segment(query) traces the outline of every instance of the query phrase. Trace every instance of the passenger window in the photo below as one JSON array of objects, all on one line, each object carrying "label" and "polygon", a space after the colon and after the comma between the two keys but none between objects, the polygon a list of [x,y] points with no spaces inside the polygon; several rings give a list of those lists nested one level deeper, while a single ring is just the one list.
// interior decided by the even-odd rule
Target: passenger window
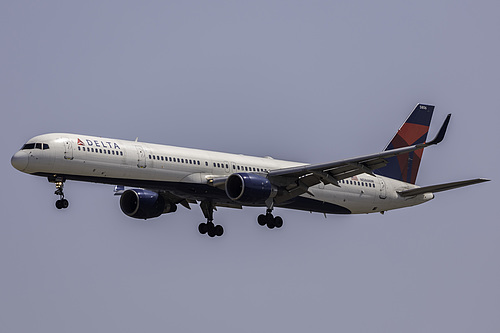
[{"label": "passenger window", "polygon": [[81,149],[81,147],[79,145],[78,148],[79,152]]}]

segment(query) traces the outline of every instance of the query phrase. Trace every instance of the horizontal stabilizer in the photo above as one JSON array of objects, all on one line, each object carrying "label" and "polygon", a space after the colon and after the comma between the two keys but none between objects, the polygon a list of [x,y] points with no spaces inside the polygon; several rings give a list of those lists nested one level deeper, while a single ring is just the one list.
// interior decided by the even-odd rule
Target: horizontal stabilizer
[{"label": "horizontal stabilizer", "polygon": [[397,191],[401,196],[406,197],[418,195],[426,193],[433,193],[445,191],[484,182],[489,181],[489,179],[480,178],[474,179],[462,181],[434,185],[416,188],[402,191]]}]

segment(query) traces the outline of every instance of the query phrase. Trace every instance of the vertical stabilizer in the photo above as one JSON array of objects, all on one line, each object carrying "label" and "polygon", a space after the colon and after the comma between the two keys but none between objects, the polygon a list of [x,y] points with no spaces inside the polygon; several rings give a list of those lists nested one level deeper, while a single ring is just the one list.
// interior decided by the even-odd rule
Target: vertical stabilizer
[{"label": "vertical stabilizer", "polygon": [[[387,146],[385,150],[389,150],[424,143],[426,140],[434,108],[432,105],[418,104],[410,115]],[[408,183],[415,184],[419,167],[423,153],[423,148],[410,153],[403,154],[393,157],[387,159],[388,163],[386,166],[375,171],[376,174],[394,179],[400,180]]]}]

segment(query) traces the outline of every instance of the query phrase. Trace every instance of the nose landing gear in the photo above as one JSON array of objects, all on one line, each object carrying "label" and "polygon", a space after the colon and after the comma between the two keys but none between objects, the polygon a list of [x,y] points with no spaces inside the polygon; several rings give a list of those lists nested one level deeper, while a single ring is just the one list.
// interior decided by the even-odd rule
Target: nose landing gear
[{"label": "nose landing gear", "polygon": [[56,201],[55,205],[57,209],[63,209],[68,208],[69,204],[68,200],[64,198],[64,194],[63,190],[64,184],[64,180],[62,179],[56,179],[55,182],[56,187],[56,191],[54,193],[55,195],[59,195],[60,199]]}]

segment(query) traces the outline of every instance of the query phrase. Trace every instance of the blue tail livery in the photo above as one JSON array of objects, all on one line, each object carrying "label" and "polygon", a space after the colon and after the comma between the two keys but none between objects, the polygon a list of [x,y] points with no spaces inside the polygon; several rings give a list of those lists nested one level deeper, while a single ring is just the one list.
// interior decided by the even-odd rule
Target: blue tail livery
[{"label": "blue tail livery", "polygon": [[[424,143],[426,140],[434,108],[432,105],[418,104],[387,146],[385,151],[409,146]],[[376,174],[403,181],[408,183],[415,184],[419,167],[423,153],[423,148],[415,151],[388,158],[388,165],[375,171]]]}]

